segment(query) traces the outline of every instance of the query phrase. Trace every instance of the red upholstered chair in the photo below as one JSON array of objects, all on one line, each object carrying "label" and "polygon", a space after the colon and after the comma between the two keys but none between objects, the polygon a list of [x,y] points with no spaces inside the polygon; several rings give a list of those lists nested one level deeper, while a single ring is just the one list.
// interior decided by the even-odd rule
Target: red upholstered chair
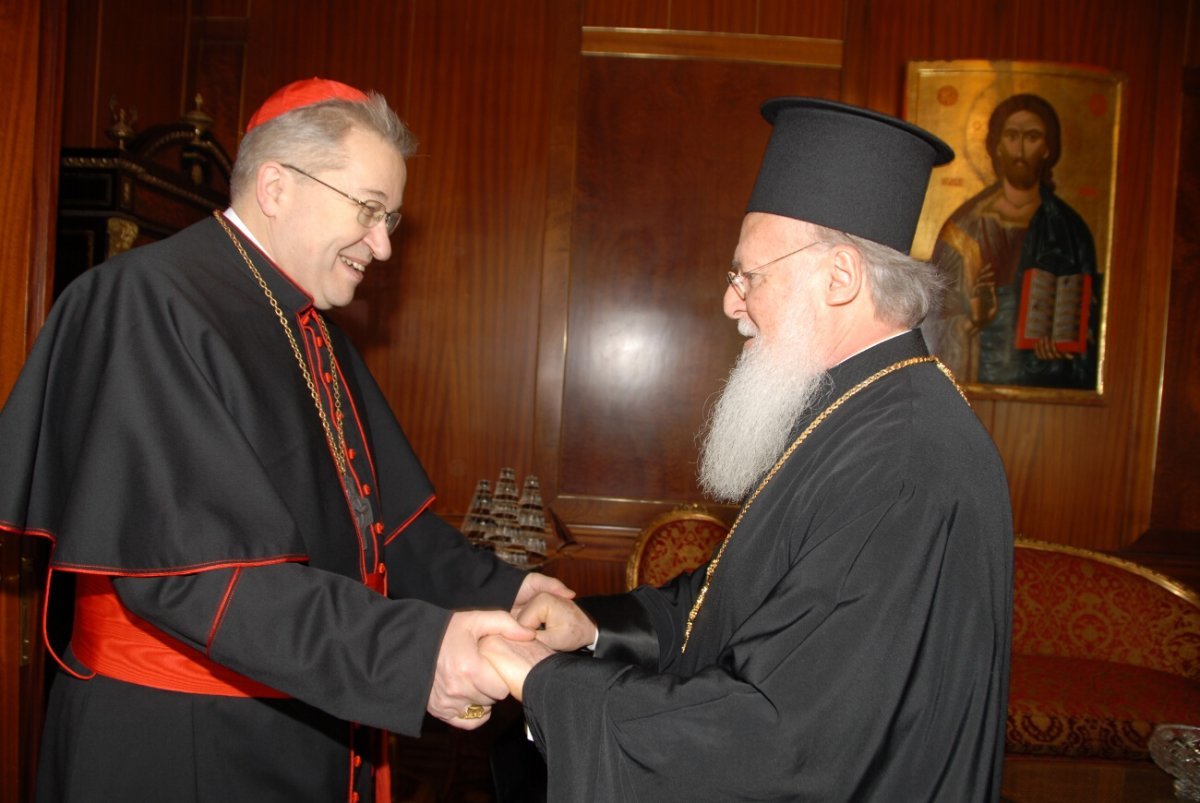
[{"label": "red upholstered chair", "polygon": [[1136,563],[1089,550],[1017,538],[1014,559],[1013,649],[1006,742],[1008,753],[1120,759],[1147,759],[1147,740],[1157,724],[1172,722],[1200,724],[1200,598],[1194,590]]},{"label": "red upholstered chair", "polygon": [[660,586],[685,571],[691,571],[705,564],[728,532],[728,528],[723,522],[700,507],[690,507],[671,510],[653,519],[639,534],[627,562],[626,580],[627,588],[632,589],[640,585]]}]

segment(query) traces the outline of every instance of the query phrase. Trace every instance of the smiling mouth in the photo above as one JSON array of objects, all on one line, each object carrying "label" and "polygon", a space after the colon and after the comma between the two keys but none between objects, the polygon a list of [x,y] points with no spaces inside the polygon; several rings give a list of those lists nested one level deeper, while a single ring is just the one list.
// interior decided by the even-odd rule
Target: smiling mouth
[{"label": "smiling mouth", "polygon": [[353,269],[361,274],[365,273],[366,263],[361,263],[353,260],[343,255],[339,255],[339,258],[342,263]]}]

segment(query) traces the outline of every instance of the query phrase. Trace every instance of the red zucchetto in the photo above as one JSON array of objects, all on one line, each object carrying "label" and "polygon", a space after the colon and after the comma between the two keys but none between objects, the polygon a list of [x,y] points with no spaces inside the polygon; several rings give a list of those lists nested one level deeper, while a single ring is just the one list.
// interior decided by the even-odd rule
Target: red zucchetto
[{"label": "red zucchetto", "polygon": [[246,134],[258,126],[292,110],[324,101],[338,99],[352,101],[367,101],[367,96],[364,92],[341,82],[313,77],[288,84],[278,90],[267,99],[250,118],[246,127]]}]

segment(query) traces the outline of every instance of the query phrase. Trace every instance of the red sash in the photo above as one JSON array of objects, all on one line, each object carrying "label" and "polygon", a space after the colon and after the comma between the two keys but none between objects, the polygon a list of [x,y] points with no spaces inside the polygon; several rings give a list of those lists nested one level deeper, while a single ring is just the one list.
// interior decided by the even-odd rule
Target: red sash
[{"label": "red sash", "polygon": [[[128,611],[120,602],[109,575],[76,574],[75,620],[71,643],[76,657],[96,673],[110,678],[169,691],[241,697],[282,698],[289,696],[212,661],[197,650],[164,633]],[[391,797],[388,734],[380,730],[378,755],[373,772],[376,803],[389,803]],[[381,594],[386,594],[386,578],[382,564],[378,571],[368,577],[367,585]]]},{"label": "red sash", "polygon": [[199,651],[159,630],[130,612],[121,605],[109,576],[77,573],[75,616],[71,645],[79,660],[98,674],[127,682],[169,691],[227,696],[281,698],[289,696],[212,661]]}]

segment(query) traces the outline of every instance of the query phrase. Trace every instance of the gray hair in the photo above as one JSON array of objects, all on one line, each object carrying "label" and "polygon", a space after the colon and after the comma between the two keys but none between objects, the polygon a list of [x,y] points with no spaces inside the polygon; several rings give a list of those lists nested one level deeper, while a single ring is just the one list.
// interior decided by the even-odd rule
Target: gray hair
[{"label": "gray hair", "polygon": [[341,168],[348,155],[340,145],[352,128],[377,134],[394,147],[402,157],[407,158],[415,153],[419,143],[380,93],[370,92],[366,101],[328,100],[295,109],[259,125],[247,133],[240,144],[230,179],[231,197],[236,199],[253,187],[258,168],[265,162],[271,160],[296,163],[308,171]]},{"label": "gray hair", "polygon": [[817,238],[826,243],[852,245],[862,257],[870,283],[877,318],[885,323],[904,328],[915,328],[934,310],[938,308],[947,283],[943,274],[935,265],[912,257],[876,242],[830,228],[814,226]]}]

